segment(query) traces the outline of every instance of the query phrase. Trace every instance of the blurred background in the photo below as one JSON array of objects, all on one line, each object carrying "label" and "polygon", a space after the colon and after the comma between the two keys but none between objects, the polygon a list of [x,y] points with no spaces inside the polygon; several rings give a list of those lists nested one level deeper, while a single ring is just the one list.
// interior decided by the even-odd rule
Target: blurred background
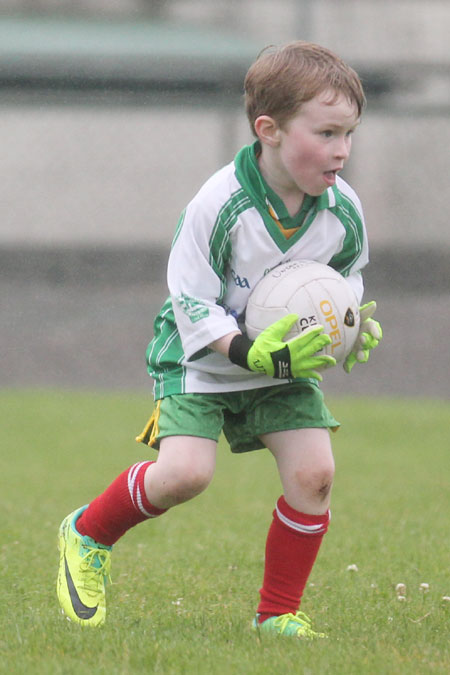
[{"label": "blurred background", "polygon": [[344,175],[360,195],[364,206],[371,245],[371,263],[366,274],[366,300],[376,298],[386,338],[368,365],[346,377],[340,368],[328,373],[323,388],[331,393],[450,398],[449,367],[450,231],[446,200],[450,198],[449,148],[450,144],[450,5],[446,0],[211,0],[2,0],[0,11],[0,387],[22,387],[148,389],[152,386],[145,369],[145,350],[152,333],[153,318],[166,294],[165,265],[179,212],[212,172],[231,160],[241,145],[252,141],[243,109],[242,82],[247,68],[265,45],[300,39],[315,41],[337,52],[360,73],[365,86],[369,105],[354,139],[353,154]]}]

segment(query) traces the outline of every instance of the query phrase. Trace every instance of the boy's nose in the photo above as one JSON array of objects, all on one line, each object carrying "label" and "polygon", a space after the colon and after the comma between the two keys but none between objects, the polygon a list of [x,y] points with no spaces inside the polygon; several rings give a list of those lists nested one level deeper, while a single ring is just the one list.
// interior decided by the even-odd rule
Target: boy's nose
[{"label": "boy's nose", "polygon": [[341,159],[345,161],[349,157],[351,148],[351,138],[344,138],[336,141],[335,152],[335,157]]}]

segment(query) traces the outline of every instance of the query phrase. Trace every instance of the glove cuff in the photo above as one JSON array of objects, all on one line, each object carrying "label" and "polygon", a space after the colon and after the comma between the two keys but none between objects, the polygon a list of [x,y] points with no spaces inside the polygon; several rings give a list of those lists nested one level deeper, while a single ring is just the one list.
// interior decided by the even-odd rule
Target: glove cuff
[{"label": "glove cuff", "polygon": [[273,377],[280,379],[285,379],[293,377],[291,369],[291,358],[289,349],[287,345],[285,347],[275,352],[271,352],[271,356],[274,368],[274,373]]},{"label": "glove cuff", "polygon": [[253,342],[247,335],[241,334],[237,334],[231,341],[229,349],[228,357],[231,362],[239,366],[248,370],[251,370],[248,364],[248,359],[247,359],[249,351],[253,344]]}]

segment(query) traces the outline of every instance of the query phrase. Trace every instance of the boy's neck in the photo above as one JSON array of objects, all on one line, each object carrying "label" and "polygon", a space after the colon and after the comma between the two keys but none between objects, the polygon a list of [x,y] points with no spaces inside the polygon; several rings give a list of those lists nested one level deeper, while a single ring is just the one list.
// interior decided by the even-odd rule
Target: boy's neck
[{"label": "boy's neck", "polygon": [[280,197],[285,205],[290,217],[295,217],[300,211],[304,201],[305,193],[298,193],[284,196],[279,194],[279,191],[277,193]]},{"label": "boy's neck", "polygon": [[272,163],[267,153],[261,152],[258,158],[258,164],[262,175],[266,182],[283,202],[290,216],[293,217],[299,212],[303,204],[305,193],[295,186],[286,186],[283,179],[282,173],[277,169],[276,162]]}]

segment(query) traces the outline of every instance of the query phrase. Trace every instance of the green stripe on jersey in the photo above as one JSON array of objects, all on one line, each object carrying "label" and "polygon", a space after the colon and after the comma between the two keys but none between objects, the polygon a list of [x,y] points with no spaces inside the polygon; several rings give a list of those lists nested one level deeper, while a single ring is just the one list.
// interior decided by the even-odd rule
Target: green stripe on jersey
[{"label": "green stripe on jersey", "polygon": [[181,214],[176,227],[174,237],[172,243],[171,248],[173,248],[180,233],[183,225],[186,213],[186,209],[184,209]]},{"label": "green stripe on jersey", "polygon": [[184,393],[185,387],[185,368],[181,364],[184,357],[184,353],[175,320],[171,299],[167,298],[154,323],[154,337],[148,346],[146,355],[148,372],[155,382],[155,400],[174,393]]},{"label": "green stripe on jersey", "polygon": [[[185,392],[185,383],[186,369],[181,364],[185,356],[175,320],[171,298],[168,298],[156,318],[154,324],[154,336],[147,349],[147,368],[149,375],[155,380],[155,399]],[[218,276],[221,282],[220,301],[226,290],[225,265],[231,254],[230,232],[240,214],[253,206],[252,201],[241,187],[229,197],[218,213],[209,241],[210,255],[210,264]],[[186,215],[184,210],[178,223],[174,239],[174,244],[178,237]]]},{"label": "green stripe on jersey", "polygon": [[362,219],[360,214],[355,205],[346,195],[341,192],[340,195],[341,199],[339,204],[329,210],[343,223],[346,233],[343,245],[342,250],[333,257],[328,264],[339,272],[344,276],[348,276],[353,266],[361,254],[363,249],[364,231]]},{"label": "green stripe on jersey", "polygon": [[230,231],[235,224],[239,215],[246,210],[254,206],[244,189],[241,188],[232,194],[219,211],[209,242],[210,254],[209,263],[221,281],[221,290],[219,300],[223,298],[226,290],[225,267],[226,263],[230,257],[232,248],[230,238]]}]

